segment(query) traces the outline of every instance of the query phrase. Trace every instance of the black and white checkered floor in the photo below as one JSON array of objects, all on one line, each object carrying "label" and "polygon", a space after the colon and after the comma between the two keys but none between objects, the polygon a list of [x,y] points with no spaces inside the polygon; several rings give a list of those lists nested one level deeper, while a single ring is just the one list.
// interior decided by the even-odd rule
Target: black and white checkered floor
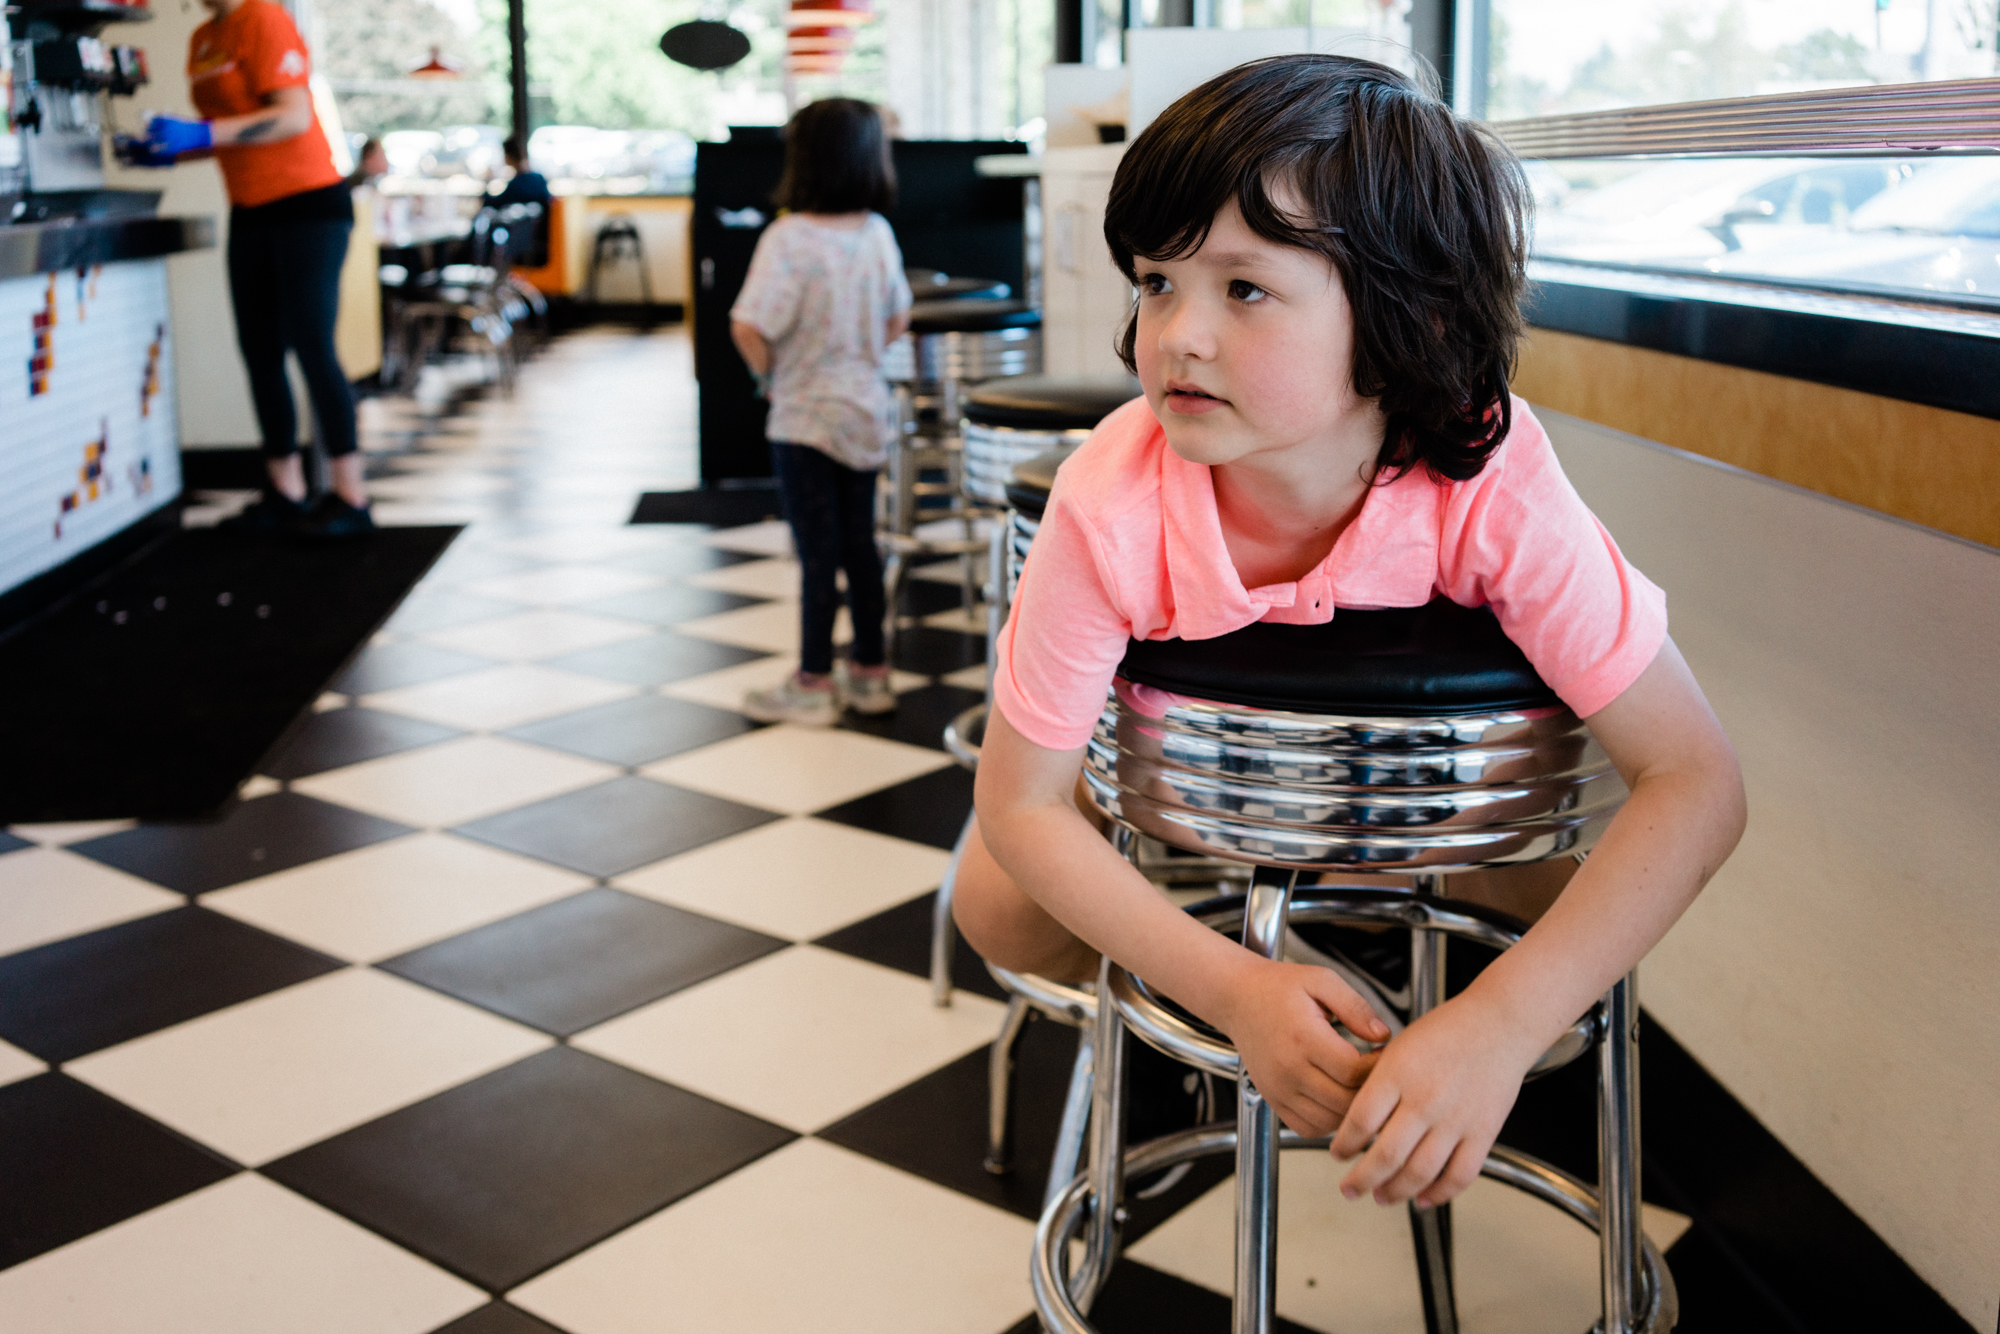
[{"label": "black and white checkered floor", "polygon": [[[472,525],[217,824],[16,827],[0,843],[0,1329],[36,1334],[320,1334],[957,1331],[1031,1330],[1027,1248],[1072,1038],[1053,1023],[1033,1028],[1022,1061],[1021,1168],[1007,1181],[981,1171],[986,1051],[1002,1009],[969,958],[954,1006],[933,1009],[924,980],[929,904],[972,787],[937,743],[944,721],[979,697],[982,641],[961,631],[952,584],[918,589],[931,621],[904,641],[898,714],[822,730],[752,724],[732,706],[793,668],[796,576],[776,524],[729,530],[623,525],[637,492],[693,483],[693,391],[686,338],[670,332],[574,334],[527,368],[516,397],[364,405],[382,520]],[[1280,1311],[1301,1327],[1341,1333],[1422,1329],[1404,1217],[1340,1199],[1319,1154],[1286,1161]],[[1584,1330],[1595,1316],[1590,1235],[1498,1187],[1479,1186],[1458,1210],[1461,1303],[1468,1332]],[[1230,1207],[1226,1181],[1164,1218],[1152,1210],[1099,1314],[1106,1330],[1226,1329]],[[1663,1247],[1683,1220],[1648,1214]]]}]

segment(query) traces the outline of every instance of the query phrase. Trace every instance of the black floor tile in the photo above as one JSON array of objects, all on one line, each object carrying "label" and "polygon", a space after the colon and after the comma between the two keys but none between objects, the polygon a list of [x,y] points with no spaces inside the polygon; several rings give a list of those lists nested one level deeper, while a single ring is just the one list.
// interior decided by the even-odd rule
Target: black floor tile
[{"label": "black floor tile", "polygon": [[[905,617],[921,617],[960,608],[964,605],[962,586],[957,582],[946,583],[931,579],[910,578],[904,581],[898,597],[898,612]],[[942,565],[938,568],[951,568],[956,578],[956,567]]]},{"label": "black floor tile", "polygon": [[[1725,1251],[1714,1233],[1697,1226],[1684,1234],[1664,1255],[1674,1279],[1681,1314],[1676,1328],[1682,1334],[1813,1334],[1813,1328],[1797,1320],[1749,1271],[1740,1258]],[[1895,1329],[1943,1330],[1947,1327],[1897,1322]]]},{"label": "black floor tile", "polygon": [[415,593],[407,599],[384,625],[385,630],[398,634],[411,634],[439,630],[527,610],[524,604],[455,591],[429,590]]},{"label": "black floor tile", "polygon": [[[1127,1259],[1114,1266],[1109,1281],[1090,1314],[1091,1322],[1101,1334],[1228,1334],[1231,1318],[1230,1299],[1170,1274]],[[1042,1334],[1038,1320],[1032,1315],[1004,1334]],[[1313,1334],[1308,1328],[1278,1317],[1273,1326],[1281,1334]]]},{"label": "black floor tile", "polygon": [[940,769],[816,814],[820,818],[946,849],[953,847],[972,805],[973,774],[955,765]]},{"label": "black floor tile", "polygon": [[[1000,1177],[985,1171],[989,1049],[971,1053],[817,1133],[819,1137],[1030,1219],[1038,1217],[1076,1047],[1076,1030],[1051,1019],[1032,1021],[1017,1051],[1014,1091],[1015,1154],[1012,1171]],[[1190,1070],[1133,1042],[1127,1056],[1130,1079],[1128,1142],[1138,1143],[1194,1124],[1197,1104],[1185,1087]],[[1198,1160],[1183,1180],[1154,1199],[1127,1198],[1126,1242],[1134,1242],[1232,1174],[1232,1155]]]},{"label": "black floor tile", "polygon": [[773,813],[643,778],[624,777],[459,826],[454,832],[595,876],[613,876],[780,818]]},{"label": "black floor tile", "polygon": [[638,766],[757,729],[760,725],[738,713],[678,699],[654,695],[642,695],[535,722],[506,732],[508,736],[616,764]]},{"label": "black floor tile", "polygon": [[233,1175],[237,1166],[64,1074],[51,1072],[0,1087],[0,1199],[0,1270]]},{"label": "black floor tile", "polygon": [[[927,979],[930,971],[930,942],[935,894],[927,894],[825,935],[814,944]],[[988,973],[981,959],[960,935],[953,959],[953,980],[956,988],[1003,1001],[1007,995]]]},{"label": "black floor tile", "polygon": [[967,709],[985,699],[982,692],[939,683],[900,693],[896,712],[879,715],[864,715],[849,711],[841,717],[840,727],[910,744],[941,749],[945,726]]},{"label": "black floor tile", "polygon": [[578,651],[545,661],[544,665],[638,685],[658,685],[716,671],[771,655],[758,650],[722,644],[664,631],[650,636]]},{"label": "black floor tile", "polygon": [[436,1330],[431,1334],[565,1334],[558,1328],[502,1301],[494,1301]]},{"label": "black floor tile", "polygon": [[379,968],[559,1036],[567,1036],[786,946],[784,941],[612,889],[599,887],[377,964]]},{"label": "black floor tile", "polygon": [[35,845],[30,841],[16,836],[4,830],[0,830],[0,854],[14,851]]},{"label": "black floor tile", "polygon": [[63,1062],[340,968],[341,962],[204,908],[187,907],[154,914],[0,958],[0,1037],[50,1062]]},{"label": "black floor tile", "polygon": [[294,723],[259,767],[259,772],[274,778],[290,780],[427,745],[462,735],[458,730],[432,722],[360,707],[350,707],[307,713]]},{"label": "black floor tile", "polygon": [[895,636],[891,656],[895,666],[905,671],[928,676],[940,676],[985,662],[985,637],[924,625],[902,627]]},{"label": "black floor tile", "polygon": [[727,551],[696,541],[687,541],[606,558],[598,563],[637,572],[672,577],[683,577],[763,558],[746,553]]},{"label": "black floor tile", "polygon": [[497,1294],[795,1138],[789,1131],[573,1049],[557,1047],[268,1164],[263,1173]]},{"label": "black floor tile", "polygon": [[661,625],[668,625],[757,604],[765,600],[723,592],[673,584],[655,588],[639,589],[577,605],[576,610]]},{"label": "black floor tile", "polygon": [[147,824],[70,845],[70,850],[173,890],[196,895],[409,833],[410,827],[292,792],[280,792],[232,805],[215,821]]},{"label": "black floor tile", "polygon": [[518,1308],[496,1300],[436,1330],[431,1334],[565,1334],[562,1330]]},{"label": "black floor tile", "polygon": [[367,647],[333,683],[331,688],[338,692],[357,695],[417,685],[493,665],[494,660],[413,641],[394,641]]}]

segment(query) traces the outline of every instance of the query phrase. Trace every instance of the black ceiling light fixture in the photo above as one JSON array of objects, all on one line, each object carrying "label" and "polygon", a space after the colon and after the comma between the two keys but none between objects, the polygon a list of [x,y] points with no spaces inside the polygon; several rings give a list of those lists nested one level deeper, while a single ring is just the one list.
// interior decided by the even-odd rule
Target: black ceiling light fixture
[{"label": "black ceiling light fixture", "polygon": [[737,63],[751,52],[751,44],[747,35],[726,22],[706,19],[700,19],[675,25],[661,37],[660,48],[666,56],[676,62],[699,70],[712,71],[725,69]]}]

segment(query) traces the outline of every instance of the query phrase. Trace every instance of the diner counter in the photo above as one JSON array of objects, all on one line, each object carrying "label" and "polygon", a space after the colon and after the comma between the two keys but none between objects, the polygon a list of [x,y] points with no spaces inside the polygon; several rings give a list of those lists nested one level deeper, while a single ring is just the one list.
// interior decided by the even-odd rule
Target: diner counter
[{"label": "diner counter", "polygon": [[148,259],[212,247],[215,243],[215,221],[205,217],[123,217],[94,219],[71,219],[0,226],[0,280],[129,260]]}]

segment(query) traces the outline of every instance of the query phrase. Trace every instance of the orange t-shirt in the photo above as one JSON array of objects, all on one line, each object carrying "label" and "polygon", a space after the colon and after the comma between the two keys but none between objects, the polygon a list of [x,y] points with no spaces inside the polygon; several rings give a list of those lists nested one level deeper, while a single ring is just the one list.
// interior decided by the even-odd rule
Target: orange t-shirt
[{"label": "orange t-shirt", "polygon": [[[309,65],[304,43],[287,12],[269,0],[247,0],[235,12],[202,25],[191,36],[188,69],[192,99],[199,114],[206,119],[239,116],[263,109],[265,96],[278,89],[308,85]],[[215,150],[232,204],[249,208],[338,183],[342,178],[333,163],[331,149],[315,114],[308,131],[284,141],[220,147]]]}]

